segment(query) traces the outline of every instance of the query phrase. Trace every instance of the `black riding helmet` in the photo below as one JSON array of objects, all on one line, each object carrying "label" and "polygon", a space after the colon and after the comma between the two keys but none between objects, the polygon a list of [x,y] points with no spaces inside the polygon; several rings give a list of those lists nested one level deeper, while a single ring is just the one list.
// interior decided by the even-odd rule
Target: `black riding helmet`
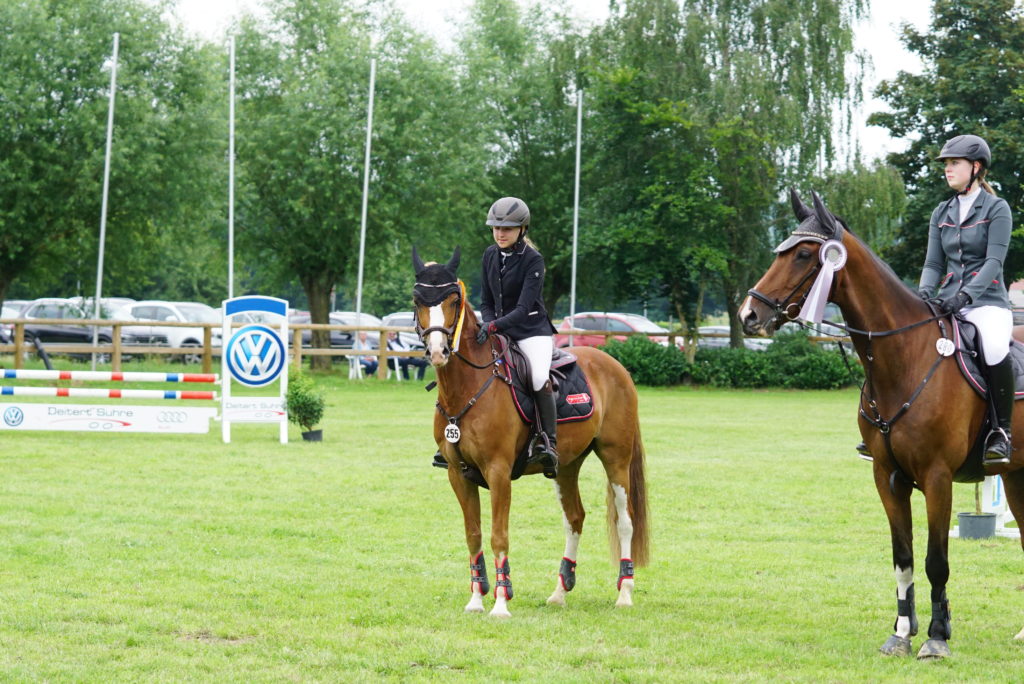
[{"label": "black riding helmet", "polygon": [[486,225],[502,227],[520,227],[525,228],[520,235],[520,241],[529,228],[530,218],[529,208],[523,200],[513,197],[503,197],[493,203],[489,210]]},{"label": "black riding helmet", "polygon": [[991,164],[991,151],[985,140],[975,135],[959,135],[946,142],[936,159],[940,161],[953,158],[964,158],[971,162],[980,161],[985,169],[989,168]]}]

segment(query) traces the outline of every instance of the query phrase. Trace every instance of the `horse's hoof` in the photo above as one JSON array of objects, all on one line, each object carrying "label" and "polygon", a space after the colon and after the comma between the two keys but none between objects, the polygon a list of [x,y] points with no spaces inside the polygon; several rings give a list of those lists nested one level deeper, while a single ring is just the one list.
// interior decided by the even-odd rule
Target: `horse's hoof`
[{"label": "horse's hoof", "polygon": [[547,600],[547,604],[556,606],[565,607],[566,605],[564,594],[556,590]]},{"label": "horse's hoof", "polygon": [[496,607],[490,612],[489,616],[493,618],[511,618],[511,613],[505,608],[500,608]]},{"label": "horse's hoof", "polygon": [[880,652],[886,655],[907,657],[911,655],[912,649],[911,639],[892,634],[880,649]]},{"label": "horse's hoof", "polygon": [[484,612],[484,607],[481,605],[473,605],[472,603],[465,606],[464,612],[469,613],[474,613],[479,614]]},{"label": "horse's hoof", "polygon": [[946,641],[941,639],[928,639],[922,646],[918,653],[917,658],[920,660],[945,658],[950,656],[951,652]]},{"label": "horse's hoof", "polygon": [[474,593],[472,597],[463,610],[467,613],[483,613],[485,609],[483,603],[481,595]]},{"label": "horse's hoof", "polygon": [[1024,629],[1023,629],[1013,638],[1016,640],[1024,640]]}]

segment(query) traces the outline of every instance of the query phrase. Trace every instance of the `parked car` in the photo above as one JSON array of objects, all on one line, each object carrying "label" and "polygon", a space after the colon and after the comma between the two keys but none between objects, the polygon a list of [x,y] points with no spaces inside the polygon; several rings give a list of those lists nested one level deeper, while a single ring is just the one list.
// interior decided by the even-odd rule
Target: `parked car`
[{"label": "parked car", "polygon": [[[414,313],[411,311],[405,311],[401,312],[396,312],[386,315],[382,320],[382,324],[386,326],[402,326],[415,327]],[[399,332],[398,337],[409,349],[424,350],[425,346],[419,336],[414,332]]]},{"label": "parked car", "polygon": [[[699,337],[698,342],[698,348],[719,348],[728,347],[730,343],[730,327],[727,325],[718,325],[714,326],[702,326],[698,328]],[[747,349],[758,350],[765,350],[772,342],[772,338],[748,337],[744,337],[744,345]]]},{"label": "parked car", "polygon": [[[338,349],[349,349],[353,347],[355,334],[351,331],[330,330],[330,347]],[[309,324],[311,321],[311,316],[309,312],[300,311],[292,313],[289,317],[289,324]],[[312,346],[312,331],[308,329],[304,329],[301,334],[302,344],[303,348]],[[340,317],[333,314],[329,314],[329,324],[336,325],[348,325],[350,324]]]},{"label": "parked car", "polygon": [[34,300],[3,300],[3,307],[8,308],[12,308],[18,313],[25,309]]},{"label": "parked car", "polygon": [[[0,311],[0,318],[5,319],[17,319],[20,313],[20,308],[9,306],[5,303],[2,307],[2,311]],[[13,335],[13,324],[3,324],[0,328],[0,343],[7,344],[11,342]]]},{"label": "parked car", "polygon": [[[42,343],[91,343],[93,338],[93,327],[87,325],[26,323],[24,331],[25,342],[30,344],[37,340]],[[43,298],[31,302],[20,314],[19,318],[30,319],[65,319],[74,320],[87,319],[92,317],[77,305],[73,300],[56,298]],[[143,326],[129,326],[121,327],[121,343],[125,345],[167,345],[167,337]],[[113,337],[113,328],[109,326],[99,326],[96,333],[98,344],[109,344]]]},{"label": "parked car", "polygon": [[[117,316],[140,321],[210,323],[219,324],[211,329],[211,344],[215,347],[221,346],[221,311],[205,304],[193,302],[174,302],[158,300],[145,300],[127,305],[117,312]],[[145,328],[166,338],[169,347],[202,347],[204,338],[204,327],[146,325]],[[179,360],[188,363],[199,363],[202,359],[201,349],[193,353],[184,354]]]},{"label": "parked car", "polygon": [[[123,308],[135,302],[135,299],[123,297],[103,297],[100,301],[100,317],[106,319],[114,319]],[[95,312],[95,308],[93,304],[94,297],[76,297],[71,299],[87,314],[91,317]]]},{"label": "parked car", "polygon": [[[363,312],[359,314],[351,311],[337,311],[330,314],[333,323],[337,319],[340,325],[362,325],[372,327],[379,327],[383,325],[382,320],[374,315]],[[367,340],[368,344],[371,349],[377,349],[379,345],[379,334],[375,331],[367,331]]]},{"label": "parked car", "polygon": [[[652,335],[648,338],[663,346],[669,346],[667,330],[639,314],[595,312],[583,312],[571,317],[566,317],[558,327],[558,331],[566,331],[575,328],[587,331],[614,332],[622,333],[637,332],[664,333],[660,335]],[[575,335],[573,341],[574,346],[599,346],[605,344],[608,339],[627,340],[626,334],[609,336],[583,333]],[[555,337],[555,347],[569,347],[569,335],[563,332],[559,332]],[[676,339],[677,346],[683,346],[682,337]]]}]

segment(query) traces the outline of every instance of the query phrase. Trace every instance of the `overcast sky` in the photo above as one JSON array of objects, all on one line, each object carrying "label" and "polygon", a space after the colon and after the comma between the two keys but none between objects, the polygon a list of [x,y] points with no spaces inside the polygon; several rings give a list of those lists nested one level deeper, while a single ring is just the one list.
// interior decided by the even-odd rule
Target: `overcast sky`
[{"label": "overcast sky", "polygon": [[[875,127],[867,127],[864,123],[869,113],[885,109],[883,104],[870,98],[870,93],[880,81],[892,78],[900,70],[916,72],[922,67],[916,57],[904,51],[897,37],[899,24],[906,21],[922,29],[928,25],[931,0],[871,0],[871,16],[857,27],[857,47],[869,53],[875,66],[866,79],[865,105],[857,117],[856,133],[866,158],[871,159],[902,148],[904,143],[890,138],[885,130]],[[210,40],[222,39],[229,24],[236,15],[259,6],[259,0],[178,0],[178,15],[189,29]],[[443,43],[452,31],[453,19],[462,15],[471,0],[396,0],[415,26],[435,36]],[[583,20],[597,22],[607,17],[607,0],[567,0],[566,4],[576,16]]]}]

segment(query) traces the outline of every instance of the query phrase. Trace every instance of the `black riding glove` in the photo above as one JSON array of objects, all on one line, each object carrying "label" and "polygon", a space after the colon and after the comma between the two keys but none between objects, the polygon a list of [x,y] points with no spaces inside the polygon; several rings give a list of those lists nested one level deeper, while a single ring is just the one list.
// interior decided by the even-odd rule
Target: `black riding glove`
[{"label": "black riding glove", "polygon": [[972,298],[963,291],[959,291],[952,296],[941,301],[940,306],[943,311],[948,314],[958,312],[965,307],[972,303]]},{"label": "black riding glove", "polygon": [[497,331],[496,322],[492,321],[482,325],[476,336],[477,343],[481,345],[485,343],[489,335],[494,335]]},{"label": "black riding glove", "polygon": [[929,290],[925,289],[918,290],[918,294],[923,301],[929,301],[933,299],[933,294]]}]

